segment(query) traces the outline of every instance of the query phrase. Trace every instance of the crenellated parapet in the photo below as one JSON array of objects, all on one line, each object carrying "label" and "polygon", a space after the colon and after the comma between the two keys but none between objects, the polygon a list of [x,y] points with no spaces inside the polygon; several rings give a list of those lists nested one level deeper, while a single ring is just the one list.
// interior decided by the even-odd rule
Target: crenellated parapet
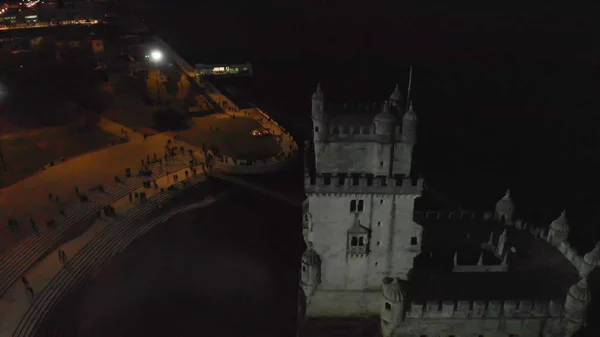
[{"label": "crenellated parapet", "polygon": [[492,212],[482,212],[460,211],[414,211],[414,220],[417,222],[421,222],[427,220],[428,222],[435,221],[441,221],[458,220],[463,221],[484,222],[488,222],[493,223],[494,221]]},{"label": "crenellated parapet", "polygon": [[[365,125],[343,124],[331,124],[328,128],[328,132],[326,140],[327,142],[346,141],[352,142],[353,141],[382,141],[381,137],[377,137],[375,126],[374,124]],[[402,127],[398,125],[393,128],[393,139],[400,143],[402,134]]]},{"label": "crenellated parapet", "polygon": [[419,196],[423,188],[423,179],[416,179],[399,175],[394,177],[380,176],[374,176],[362,174],[331,173],[333,174],[318,174],[314,176],[308,175],[305,176],[305,193],[318,193],[323,194],[334,193],[357,194],[402,194],[414,196]]},{"label": "crenellated parapet", "polygon": [[509,300],[472,301],[460,300],[458,301],[429,301],[425,302],[417,301],[412,301],[407,309],[406,314],[406,319],[435,318],[536,318],[561,317],[564,311],[563,302],[557,301]]},{"label": "crenellated parapet", "polygon": [[382,108],[383,102],[381,101],[328,101],[325,105],[325,111],[329,114],[344,114],[353,113],[370,114],[374,114],[380,112]]}]

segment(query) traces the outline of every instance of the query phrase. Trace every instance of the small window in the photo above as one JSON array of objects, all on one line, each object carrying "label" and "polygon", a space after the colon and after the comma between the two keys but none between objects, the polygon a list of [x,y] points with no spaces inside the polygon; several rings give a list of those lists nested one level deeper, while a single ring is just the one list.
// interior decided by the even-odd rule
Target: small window
[{"label": "small window", "polygon": [[381,226],[381,222],[380,220],[377,224],[378,228],[379,227]]},{"label": "small window", "polygon": [[352,200],[350,203],[350,212],[355,212],[357,209],[357,202],[356,200]]},{"label": "small window", "polygon": [[364,210],[364,202],[363,200],[359,200],[358,203],[358,211],[361,212]]},{"label": "small window", "polygon": [[380,244],[380,241],[377,241],[377,246],[380,246],[381,242]]},{"label": "small window", "polygon": [[391,304],[389,302],[385,302],[385,309],[387,310],[391,310]]},{"label": "small window", "polygon": [[383,161],[380,161],[380,166],[383,167],[384,163]]},{"label": "small window", "polygon": [[349,254],[354,255],[362,255],[367,254],[368,250],[368,238],[364,235],[350,235],[349,238]]},{"label": "small window", "polygon": [[315,132],[318,133],[319,132],[319,128],[317,127],[315,127]]},{"label": "small window", "polygon": [[374,265],[377,266],[378,266],[378,262],[375,262]]},{"label": "small window", "polygon": [[383,204],[384,200],[382,198],[380,201],[380,204]]},{"label": "small window", "polygon": [[417,237],[411,237],[411,241],[410,242],[411,246],[415,246],[418,245]]},{"label": "small window", "polygon": [[305,272],[306,272],[306,267],[304,264],[302,267],[302,271]]}]

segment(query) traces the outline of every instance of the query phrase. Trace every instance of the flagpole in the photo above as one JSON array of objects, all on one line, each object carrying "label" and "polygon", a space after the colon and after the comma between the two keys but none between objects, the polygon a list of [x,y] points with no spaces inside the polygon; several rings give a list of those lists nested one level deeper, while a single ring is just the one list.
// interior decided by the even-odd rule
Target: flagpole
[{"label": "flagpole", "polygon": [[409,76],[408,88],[407,97],[406,106],[406,110],[407,112],[410,104],[410,95],[412,79],[412,64],[410,67]]}]

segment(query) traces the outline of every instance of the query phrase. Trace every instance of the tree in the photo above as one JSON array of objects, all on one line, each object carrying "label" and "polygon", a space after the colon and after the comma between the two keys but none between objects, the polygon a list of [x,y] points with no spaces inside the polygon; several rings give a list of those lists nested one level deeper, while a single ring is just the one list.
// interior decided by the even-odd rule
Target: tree
[{"label": "tree", "polygon": [[166,77],[158,70],[149,70],[148,73],[148,77],[146,83],[147,83],[148,97],[156,101],[168,100],[168,93],[165,88]]},{"label": "tree", "polygon": [[177,98],[183,105],[185,103],[190,94],[190,90],[191,84],[188,78],[185,74],[182,74],[178,83],[178,87]]}]

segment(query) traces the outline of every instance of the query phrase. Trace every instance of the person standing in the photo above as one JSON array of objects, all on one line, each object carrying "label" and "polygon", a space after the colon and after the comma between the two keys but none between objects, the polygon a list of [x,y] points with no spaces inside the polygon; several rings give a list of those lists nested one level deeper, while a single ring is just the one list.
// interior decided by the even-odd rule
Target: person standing
[{"label": "person standing", "polygon": [[31,286],[27,285],[26,288],[26,290],[30,298],[30,300],[33,300],[34,296],[35,296],[33,288]]},{"label": "person standing", "polygon": [[30,221],[32,229],[35,234],[38,234],[38,231],[35,223],[33,219],[31,218],[30,217]]}]

